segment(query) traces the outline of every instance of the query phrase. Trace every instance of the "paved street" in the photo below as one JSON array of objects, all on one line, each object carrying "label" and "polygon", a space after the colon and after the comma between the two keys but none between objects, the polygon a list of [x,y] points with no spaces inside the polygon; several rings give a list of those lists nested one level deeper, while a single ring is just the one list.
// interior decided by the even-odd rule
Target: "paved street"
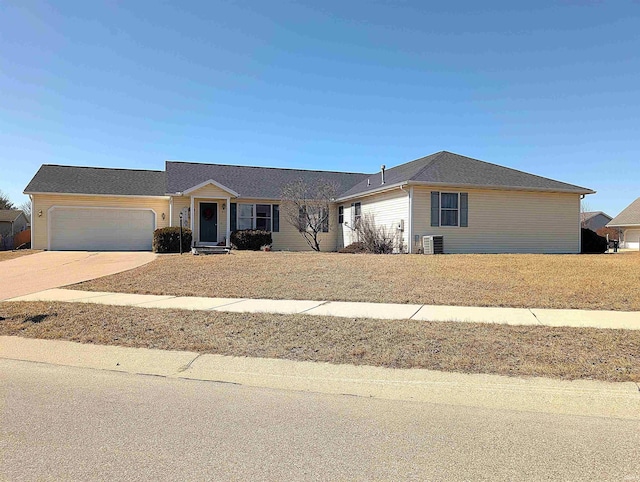
[{"label": "paved street", "polygon": [[640,422],[636,421],[486,409],[254,388],[239,385],[145,376],[0,359],[0,373],[2,480],[112,479],[147,480],[151,478],[216,480],[342,480],[349,479],[426,480],[500,479],[523,480],[640,480]]}]

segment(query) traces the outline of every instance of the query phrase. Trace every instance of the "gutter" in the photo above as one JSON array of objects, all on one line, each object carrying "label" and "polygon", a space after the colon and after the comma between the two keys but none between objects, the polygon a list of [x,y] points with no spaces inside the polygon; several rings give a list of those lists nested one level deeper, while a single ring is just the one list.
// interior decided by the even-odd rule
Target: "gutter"
[{"label": "gutter", "polygon": [[402,181],[402,182],[368,191],[342,197],[336,199],[337,202],[341,202],[376,194],[397,188],[401,186],[413,185],[422,186],[461,188],[475,189],[502,190],[534,192],[564,193],[580,195],[595,194],[596,191],[584,188],[582,191],[567,189],[538,188],[515,186],[502,186],[488,185],[466,184],[443,183],[423,181]]},{"label": "gutter", "polygon": [[76,196],[86,196],[109,197],[120,197],[143,198],[154,198],[169,199],[170,195],[152,195],[118,194],[107,194],[85,193],[75,193],[53,192],[33,192],[25,191],[22,193],[30,196],[35,195],[53,195]]},{"label": "gutter", "polygon": [[403,181],[390,185],[385,185],[382,187],[372,190],[351,195],[342,197],[336,198],[335,202],[342,202],[353,199],[360,198],[384,192],[389,191],[409,185],[409,181]]}]

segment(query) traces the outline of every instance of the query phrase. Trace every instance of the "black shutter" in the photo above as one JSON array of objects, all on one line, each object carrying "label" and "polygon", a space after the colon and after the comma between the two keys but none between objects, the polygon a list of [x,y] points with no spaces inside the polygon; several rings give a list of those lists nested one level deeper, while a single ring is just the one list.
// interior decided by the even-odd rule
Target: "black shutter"
[{"label": "black shutter", "polygon": [[436,227],[440,226],[440,192],[431,192],[431,225]]},{"label": "black shutter", "polygon": [[460,193],[460,227],[468,227],[468,193]]},{"label": "black shutter", "polygon": [[273,217],[272,224],[273,228],[273,232],[279,232],[279,205],[273,205],[273,211],[272,215]]},{"label": "black shutter", "polygon": [[230,203],[230,231],[232,232],[237,230],[237,204],[235,203]]}]

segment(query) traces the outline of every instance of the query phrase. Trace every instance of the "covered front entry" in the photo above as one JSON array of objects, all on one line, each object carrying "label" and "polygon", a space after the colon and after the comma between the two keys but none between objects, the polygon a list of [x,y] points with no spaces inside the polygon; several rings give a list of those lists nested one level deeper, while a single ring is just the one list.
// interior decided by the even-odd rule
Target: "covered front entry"
[{"label": "covered front entry", "polygon": [[199,243],[218,243],[218,228],[217,213],[218,207],[217,203],[201,202],[199,205]]}]

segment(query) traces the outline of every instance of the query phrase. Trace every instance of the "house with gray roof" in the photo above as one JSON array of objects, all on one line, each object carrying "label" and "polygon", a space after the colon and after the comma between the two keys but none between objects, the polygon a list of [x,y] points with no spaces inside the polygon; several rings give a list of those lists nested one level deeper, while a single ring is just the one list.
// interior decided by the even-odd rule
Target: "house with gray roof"
[{"label": "house with gray roof", "polygon": [[622,231],[621,244],[621,248],[634,249],[640,249],[640,199],[639,197],[609,222],[607,226],[611,227],[618,228]]},{"label": "house with gray roof", "polygon": [[32,246],[37,249],[66,250],[150,250],[154,228],[183,225],[192,229],[195,246],[229,245],[231,231],[243,229],[264,229],[272,232],[273,250],[310,250],[297,228],[281,219],[282,188],[300,180],[310,183],[326,182],[335,187],[336,195],[330,205],[326,230],[319,235],[322,251],[335,251],[357,240],[359,220],[368,215],[379,226],[395,233],[400,241],[398,250],[407,253],[422,252],[426,236],[442,236],[445,253],[575,253],[580,251],[580,199],[593,190],[444,151],[403,164],[369,173],[292,169],[166,161],[164,170],[142,170],[43,165],[25,189],[33,203]]},{"label": "house with gray roof", "polygon": [[22,210],[9,209],[11,210],[0,210],[0,236],[12,236],[27,229],[29,226],[29,221]]},{"label": "house with gray roof", "polygon": [[587,229],[594,231],[594,232],[606,226],[612,219],[612,217],[601,211],[590,211],[588,212],[581,212],[581,218],[582,226]]}]

